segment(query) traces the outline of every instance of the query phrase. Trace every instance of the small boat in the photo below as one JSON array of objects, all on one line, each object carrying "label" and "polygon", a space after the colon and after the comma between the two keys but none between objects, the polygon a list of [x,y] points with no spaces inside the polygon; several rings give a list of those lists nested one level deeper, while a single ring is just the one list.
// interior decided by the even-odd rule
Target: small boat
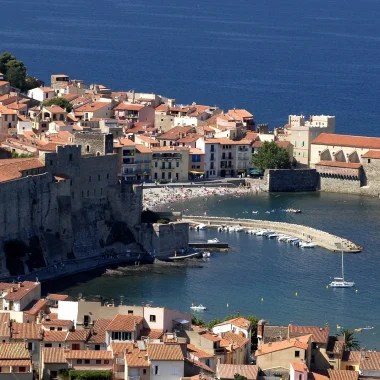
[{"label": "small boat", "polygon": [[299,244],[299,247],[304,248],[313,248],[317,245],[315,243],[309,242],[303,242]]},{"label": "small boat", "polygon": [[177,255],[168,257],[165,259],[162,258],[161,260],[164,261],[179,261],[192,258],[200,258],[202,257],[202,253],[200,252],[195,252],[193,253],[181,255]]},{"label": "small boat", "polygon": [[299,213],[303,212],[299,209],[296,209],[291,208],[284,210],[289,213]]},{"label": "small boat", "polygon": [[267,233],[267,231],[263,230],[259,231],[257,231],[256,234],[258,236],[264,236],[265,233]]},{"label": "small boat", "polygon": [[372,326],[367,326],[362,328],[364,330],[371,330],[375,328]]},{"label": "small boat", "polygon": [[202,257],[205,258],[209,258],[211,255],[211,253],[207,251],[206,251],[202,253]]},{"label": "small boat", "polygon": [[219,239],[215,238],[207,240],[207,243],[212,243],[210,244],[215,243],[220,243]]},{"label": "small boat", "polygon": [[354,331],[357,332],[362,332],[363,328],[355,328]]},{"label": "small boat", "polygon": [[337,324],[337,328],[338,330],[342,329],[342,326],[341,326]]},{"label": "small boat", "polygon": [[[341,288],[355,287],[355,282],[345,281],[344,276],[344,265],[343,252],[343,248],[342,250],[342,259],[341,263],[342,271],[342,277],[335,277],[333,281],[329,284],[330,287]],[[343,243],[342,246],[343,247]]]},{"label": "small boat", "polygon": [[258,214],[258,211],[252,211],[252,214]]},{"label": "small boat", "polygon": [[198,311],[202,310],[206,310],[207,308],[201,304],[197,305],[199,306],[193,305],[191,306],[190,309]]},{"label": "small boat", "polygon": [[207,225],[203,224],[200,224],[196,226],[195,229],[199,231],[200,230],[205,230],[207,229]]},{"label": "small boat", "polygon": [[266,237],[269,239],[273,239],[278,237],[279,235],[275,233],[271,233],[273,234],[270,234]]},{"label": "small boat", "polygon": [[240,226],[237,226],[233,227],[232,231],[237,232],[245,231],[244,230],[244,228]]}]

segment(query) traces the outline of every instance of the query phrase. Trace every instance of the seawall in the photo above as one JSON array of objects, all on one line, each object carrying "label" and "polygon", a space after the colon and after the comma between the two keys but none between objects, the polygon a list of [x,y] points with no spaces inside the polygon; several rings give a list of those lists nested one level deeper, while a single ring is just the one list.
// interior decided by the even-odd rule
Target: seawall
[{"label": "seawall", "polygon": [[183,216],[181,220],[191,223],[200,224],[200,223],[208,225],[212,228],[216,228],[222,225],[240,225],[246,229],[259,229],[272,230],[278,233],[289,235],[305,240],[311,241],[323,248],[335,252],[341,252],[343,247],[343,252],[348,253],[357,253],[361,251],[362,247],[344,238],[333,235],[327,232],[310,227],[302,225],[280,222],[276,222],[260,220],[211,217],[199,216]]}]

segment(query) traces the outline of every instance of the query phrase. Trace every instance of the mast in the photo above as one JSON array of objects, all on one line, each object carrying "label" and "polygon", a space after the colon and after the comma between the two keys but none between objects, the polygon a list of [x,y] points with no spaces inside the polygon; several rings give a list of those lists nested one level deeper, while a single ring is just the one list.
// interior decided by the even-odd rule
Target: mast
[{"label": "mast", "polygon": [[344,282],[344,266],[343,251],[343,242],[341,242],[342,254],[342,278]]}]

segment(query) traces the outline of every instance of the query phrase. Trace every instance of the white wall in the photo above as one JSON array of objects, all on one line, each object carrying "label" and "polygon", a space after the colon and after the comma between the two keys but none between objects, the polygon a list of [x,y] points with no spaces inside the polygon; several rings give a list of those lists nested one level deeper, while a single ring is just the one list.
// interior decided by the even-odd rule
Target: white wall
[{"label": "white wall", "polygon": [[[183,375],[184,377],[184,360],[180,361],[151,361],[151,375],[150,380],[180,380]],[[155,369],[157,365],[158,369],[158,375],[155,374]]]},{"label": "white wall", "polygon": [[184,116],[182,117],[174,117],[174,126],[195,126],[202,125],[203,123],[195,117]]},{"label": "white wall", "polygon": [[32,131],[32,122],[30,121],[21,121],[19,120],[17,124],[17,134],[19,135],[23,135],[25,131]]},{"label": "white wall", "polygon": [[75,326],[76,326],[78,314],[78,302],[74,301],[58,301],[58,319],[75,321],[74,322]]}]

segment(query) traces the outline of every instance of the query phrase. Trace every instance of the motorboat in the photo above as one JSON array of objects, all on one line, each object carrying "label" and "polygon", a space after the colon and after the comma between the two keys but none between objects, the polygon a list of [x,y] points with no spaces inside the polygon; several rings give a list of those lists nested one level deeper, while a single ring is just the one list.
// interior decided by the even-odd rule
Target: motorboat
[{"label": "motorboat", "polygon": [[207,229],[207,225],[205,224],[200,224],[195,227],[195,229],[199,231],[201,230],[205,230]]},{"label": "motorboat", "polygon": [[357,332],[362,332],[363,328],[355,328],[354,331]]},{"label": "motorboat", "polygon": [[209,258],[211,255],[211,253],[207,251],[206,251],[202,253],[202,257],[205,258]]},{"label": "motorboat", "polygon": [[371,330],[375,328],[372,326],[367,326],[362,328],[364,330]]},{"label": "motorboat", "polygon": [[266,230],[262,230],[255,233],[257,234],[255,235],[260,236],[264,236],[265,232],[266,233],[268,232]]},{"label": "motorboat", "polygon": [[252,230],[247,230],[246,233],[249,234],[254,234],[258,231],[257,230],[251,229]]},{"label": "motorboat", "polygon": [[[333,281],[329,284],[330,287],[343,288],[353,287],[355,286],[355,282],[345,281],[344,276],[344,259],[343,248],[342,250],[342,260],[341,264],[342,270],[342,277],[335,277]],[[342,246],[343,247],[343,243]]]},{"label": "motorboat", "polygon": [[273,234],[269,234],[267,237],[267,238],[272,239],[277,238],[279,235],[275,233],[271,233]]},{"label": "motorboat", "polygon": [[296,209],[291,208],[284,210],[289,213],[299,213],[303,212],[299,209]]},{"label": "motorboat", "polygon": [[281,235],[278,237],[278,241],[282,241],[280,242],[285,241],[290,237],[286,235]]},{"label": "motorboat", "polygon": [[244,230],[244,228],[240,226],[236,226],[232,228],[232,231],[237,232],[245,231]]},{"label": "motorboat", "polygon": [[206,307],[201,304],[200,304],[197,306],[193,304],[190,308],[190,309],[198,311],[199,311],[203,310],[202,311],[207,309]]},{"label": "motorboat", "polygon": [[317,245],[315,243],[309,242],[303,242],[299,244],[299,247],[304,248],[313,248]]},{"label": "motorboat", "polygon": [[212,243],[210,244],[215,243],[220,243],[219,239],[215,238],[207,240],[207,243]]}]

